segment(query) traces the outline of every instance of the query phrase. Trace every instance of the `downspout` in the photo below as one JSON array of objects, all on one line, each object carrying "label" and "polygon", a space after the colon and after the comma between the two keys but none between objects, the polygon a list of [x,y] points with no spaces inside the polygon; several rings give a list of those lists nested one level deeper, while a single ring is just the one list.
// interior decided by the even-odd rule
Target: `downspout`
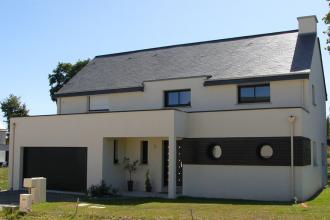
[{"label": "downspout", "polygon": [[295,195],[295,180],[294,163],[294,139],[293,141],[294,135],[294,125],[296,117],[292,115],[290,116],[289,116],[288,120],[290,124],[290,129],[291,153],[291,171],[290,180],[291,184],[290,185],[291,197],[292,201],[295,201],[295,203],[297,199]]},{"label": "downspout", "polygon": [[14,186],[14,160],[15,156],[14,158],[15,152],[15,134],[16,124],[14,121],[12,131],[13,131],[13,135],[12,138],[13,136],[12,145],[12,155],[11,162],[12,160],[11,165],[11,187],[12,191],[14,189],[13,184]]}]

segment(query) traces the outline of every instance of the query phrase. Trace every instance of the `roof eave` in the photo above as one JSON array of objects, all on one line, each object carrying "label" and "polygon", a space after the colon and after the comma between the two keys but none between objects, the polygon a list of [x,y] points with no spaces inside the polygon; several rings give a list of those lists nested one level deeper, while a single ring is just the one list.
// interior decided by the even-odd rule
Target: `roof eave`
[{"label": "roof eave", "polygon": [[138,87],[131,87],[125,88],[109,89],[103,90],[85,91],[77,92],[57,93],[53,96],[55,96],[55,98],[64,97],[81,96],[92,95],[97,95],[113,93],[117,93],[134,92],[140,91],[142,92],[144,91],[144,87],[142,86]]},{"label": "roof eave", "polygon": [[308,79],[309,77],[309,70],[307,73],[307,71],[302,73],[296,74],[288,74],[265,76],[252,77],[244,78],[225,79],[217,80],[208,80],[204,82],[204,86],[208,86],[223,85],[230,84],[247,83],[256,82],[274,81],[289,80],[304,79]]}]

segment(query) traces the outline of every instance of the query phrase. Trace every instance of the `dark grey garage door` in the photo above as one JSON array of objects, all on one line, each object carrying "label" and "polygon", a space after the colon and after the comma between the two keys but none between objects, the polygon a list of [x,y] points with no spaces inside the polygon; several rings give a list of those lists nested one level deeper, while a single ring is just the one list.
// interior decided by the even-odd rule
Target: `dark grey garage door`
[{"label": "dark grey garage door", "polygon": [[24,147],[23,178],[36,177],[47,177],[47,189],[54,190],[78,192],[82,192],[86,191],[87,169],[87,148],[81,147]]}]

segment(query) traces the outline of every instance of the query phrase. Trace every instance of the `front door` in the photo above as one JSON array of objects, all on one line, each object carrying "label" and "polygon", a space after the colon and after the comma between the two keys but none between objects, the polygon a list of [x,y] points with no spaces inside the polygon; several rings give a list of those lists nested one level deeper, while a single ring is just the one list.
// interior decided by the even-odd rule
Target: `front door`
[{"label": "front door", "polygon": [[[168,142],[166,139],[164,142],[163,140],[163,186],[168,186],[168,157],[169,153]],[[177,154],[176,173],[176,181],[177,186],[182,186],[182,170],[183,172],[182,165],[182,148],[179,144],[179,141],[177,141]]]}]

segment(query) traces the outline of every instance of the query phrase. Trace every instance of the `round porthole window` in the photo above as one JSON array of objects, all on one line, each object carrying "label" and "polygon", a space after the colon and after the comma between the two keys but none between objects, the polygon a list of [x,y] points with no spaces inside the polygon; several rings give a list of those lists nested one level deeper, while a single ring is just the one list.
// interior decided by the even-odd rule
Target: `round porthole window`
[{"label": "round porthole window", "polygon": [[215,145],[214,147],[213,145],[212,152],[211,151],[213,158],[218,159],[220,158],[222,154],[222,150],[220,146],[219,145]]},{"label": "round porthole window", "polygon": [[260,149],[260,156],[265,159],[268,159],[272,157],[274,152],[273,153],[273,148],[269,145],[262,145]]}]

